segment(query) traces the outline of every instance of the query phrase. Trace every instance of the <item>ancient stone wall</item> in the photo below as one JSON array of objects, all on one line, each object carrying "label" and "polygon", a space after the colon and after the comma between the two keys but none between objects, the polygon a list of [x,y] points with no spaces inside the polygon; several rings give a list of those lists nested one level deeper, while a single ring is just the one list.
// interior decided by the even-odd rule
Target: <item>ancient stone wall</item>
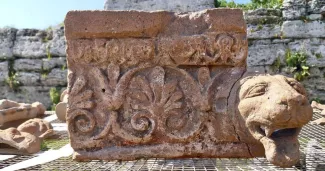
[{"label": "ancient stone wall", "polygon": [[[294,76],[285,60],[285,54],[289,49],[293,52],[300,51],[306,53],[310,75],[306,79],[302,81],[310,94],[310,99],[319,99],[325,101],[325,0],[311,0],[307,2],[306,0],[284,0],[283,9],[262,9],[246,12],[245,16],[247,24],[247,31],[249,42],[249,53],[247,61],[248,69],[273,74],[279,73]],[[25,102],[42,101],[47,107],[51,106],[51,102],[49,92],[50,88],[55,87],[59,90],[67,85],[66,55],[65,50],[64,28],[59,26],[55,28],[44,30],[4,28],[0,29],[0,99],[5,98]],[[18,80],[20,84],[15,84]]]},{"label": "ancient stone wall", "polygon": [[66,59],[65,46],[64,29],[62,25],[54,28],[50,28],[46,30],[24,29],[19,30],[12,28],[4,28],[0,29],[0,99],[6,98],[20,102],[30,102],[39,101],[49,108],[51,105],[51,101],[49,92],[51,88],[57,88],[58,92],[64,87],[66,87],[67,81]]}]

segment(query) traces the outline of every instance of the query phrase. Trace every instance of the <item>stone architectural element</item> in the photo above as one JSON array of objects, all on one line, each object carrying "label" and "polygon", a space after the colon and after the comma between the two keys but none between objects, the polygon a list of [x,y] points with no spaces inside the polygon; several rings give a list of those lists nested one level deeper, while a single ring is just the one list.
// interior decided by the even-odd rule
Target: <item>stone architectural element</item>
[{"label": "stone architectural element", "polygon": [[319,119],[318,119],[312,122],[312,124],[325,125],[325,105],[318,103],[314,101],[313,101],[311,105],[312,106],[314,110],[321,110],[320,114],[324,117]]},{"label": "stone architectural element", "polygon": [[[41,119],[31,119],[27,121],[18,126],[18,128],[9,128],[5,130],[0,130],[0,143],[8,145],[15,148],[20,152],[27,153],[36,153],[40,151],[42,140],[51,135],[54,133],[52,127],[48,122]],[[2,153],[18,153],[16,152],[11,150],[5,149],[0,149],[1,154]]]},{"label": "stone architectural element", "polygon": [[71,144],[75,151],[74,159],[81,160],[101,159],[108,160],[129,160],[146,157],[170,158],[185,157],[254,157],[266,155],[267,159],[273,163],[283,167],[292,166],[299,158],[299,145],[297,137],[302,126],[311,119],[312,110],[308,102],[304,88],[296,80],[281,76],[268,76],[246,77],[254,74],[246,72],[246,61],[248,46],[246,36],[246,26],[242,16],[242,11],[237,9],[214,9],[190,13],[179,14],[164,11],[154,12],[124,11],[72,11],[68,13],[65,20],[67,44],[68,78],[68,100],[67,121]]},{"label": "stone architectural element", "polygon": [[172,0],[174,1],[166,0],[140,0],[142,1],[136,0],[106,0],[104,9],[107,10],[137,10],[150,11],[161,10],[179,12],[199,11],[200,10],[214,8],[214,0],[190,0],[192,1],[186,0]]},{"label": "stone architectural element", "polygon": [[3,125],[4,123],[16,120],[25,119],[35,118],[36,116],[43,115],[46,109],[42,103],[37,102],[30,104],[22,103],[18,103],[14,101],[3,99],[5,100],[0,100],[0,125]]},{"label": "stone architectural element", "polygon": [[[292,1],[291,5],[305,6],[301,8],[307,9],[306,13],[294,20],[283,17],[283,11],[287,10],[288,6],[283,9],[259,9],[245,12],[245,17],[247,25],[248,43],[249,47],[247,60],[248,68],[252,70],[256,69],[271,74],[281,74],[293,77],[293,73],[286,71],[285,52],[288,50],[294,51],[303,50],[307,55],[307,63],[310,68],[310,75],[302,82],[306,88],[310,99],[319,99],[325,103],[325,79],[323,79],[325,71],[325,40],[324,21],[325,11],[324,0],[311,0],[306,3],[303,1]],[[25,29],[19,30],[12,28],[4,28],[0,29],[0,99],[6,98],[21,102],[31,103],[35,101],[41,101],[49,110],[52,105],[50,100],[49,91],[51,87],[56,87],[60,89],[65,89],[67,82],[65,78],[67,76],[66,63],[64,29],[61,25],[47,30],[42,30],[26,31],[32,29]],[[17,60],[27,59],[39,66],[39,60],[43,60],[41,69],[32,67],[27,70],[21,70],[20,65],[15,64]],[[39,42],[39,49],[45,46],[45,54],[43,51],[40,56],[36,57],[37,48],[34,46],[26,46],[32,42]],[[20,82],[19,86],[15,89],[8,87],[8,79],[13,78]],[[273,68],[279,57],[281,60],[281,69]],[[109,10],[121,10],[122,6],[112,5]],[[197,2],[188,0],[186,3],[195,3]],[[13,49],[15,44],[16,52],[14,56]],[[10,77],[14,72],[17,77]],[[35,51],[35,54],[31,55],[31,51]],[[120,0],[115,2],[120,4]],[[21,36],[21,32],[24,32],[23,36]]]},{"label": "stone architectural element", "polygon": [[60,103],[57,104],[55,108],[55,112],[59,120],[64,121],[66,121],[66,115],[68,106],[67,102],[68,104],[68,94],[67,90],[64,90],[61,95],[60,98]]}]

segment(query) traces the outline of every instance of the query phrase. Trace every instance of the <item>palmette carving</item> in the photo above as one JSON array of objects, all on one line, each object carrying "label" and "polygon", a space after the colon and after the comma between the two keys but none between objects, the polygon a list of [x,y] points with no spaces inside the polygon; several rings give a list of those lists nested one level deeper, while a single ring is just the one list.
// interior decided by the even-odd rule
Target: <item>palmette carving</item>
[{"label": "palmette carving", "polygon": [[182,90],[178,84],[178,80],[167,81],[166,77],[165,69],[161,67],[153,67],[148,77],[140,75],[133,77],[126,95],[126,105],[124,105],[124,109],[127,115],[131,115],[131,124],[134,129],[140,131],[147,131],[150,135],[156,128],[161,129],[159,131],[163,132],[171,138],[178,139],[184,139],[188,138],[198,130],[188,130],[189,134],[186,136],[181,136],[177,135],[177,131],[184,132],[183,128],[184,128],[189,119],[185,114],[184,114],[188,104],[184,104],[184,96]]},{"label": "palmette carving", "polygon": [[[90,72],[90,76],[96,78],[98,87],[93,90],[82,90],[87,82],[84,77],[77,78],[71,90],[71,96],[68,98],[74,98],[69,109],[69,120],[76,119],[71,126],[71,130],[77,134],[88,134],[92,140],[101,139],[111,133],[133,143],[150,141],[152,139],[151,135],[154,131],[164,133],[171,139],[182,141],[189,139],[200,131],[204,116],[208,114],[205,112],[210,110],[209,98],[206,93],[214,79],[210,79],[210,72],[208,68],[203,67],[198,70],[199,80],[197,81],[188,73],[184,70],[172,67],[141,67],[130,70],[121,76],[119,66],[110,64],[105,71],[98,68],[93,68]],[[102,129],[101,128],[95,136],[93,133],[95,128],[98,130],[96,126],[96,118],[86,110],[92,110],[94,102],[89,99],[93,96],[93,91],[100,92],[100,99],[98,103],[105,104],[105,108],[99,108],[96,111],[105,117],[107,121]],[[142,75],[144,72],[147,72],[151,74]],[[126,101],[123,106],[121,101]]]},{"label": "palmette carving", "polygon": [[311,111],[302,87],[298,83],[287,78],[275,76],[258,76],[245,81],[244,77],[253,73],[246,72],[246,59],[248,50],[246,34],[246,26],[240,9],[209,9],[203,11],[180,14],[162,11],[153,12],[127,11],[77,11],[69,12],[66,18],[67,58],[69,70],[69,101],[68,120],[71,145],[77,153],[73,156],[78,160],[100,159],[107,160],[130,160],[149,157],[162,158],[193,157],[260,157],[266,155],[267,159],[277,165],[284,167],[293,165],[298,159],[299,146],[297,136],[301,128],[311,117]]}]

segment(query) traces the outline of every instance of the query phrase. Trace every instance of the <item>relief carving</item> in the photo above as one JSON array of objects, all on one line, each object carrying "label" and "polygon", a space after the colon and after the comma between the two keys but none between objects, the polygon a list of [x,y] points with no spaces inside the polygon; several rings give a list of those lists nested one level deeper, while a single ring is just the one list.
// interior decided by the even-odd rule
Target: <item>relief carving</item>
[{"label": "relief carving", "polygon": [[[266,155],[267,159],[274,164],[285,167],[295,164],[299,151],[297,136],[302,126],[310,120],[312,113],[303,88],[299,83],[287,77],[275,76],[266,76],[246,77],[246,60],[248,49],[245,24],[241,10],[231,9],[213,9],[199,12],[179,14],[164,12],[110,11],[80,12],[71,12],[67,15],[66,24],[67,49],[69,69],[67,122],[72,146],[76,152],[74,158],[78,160],[100,159],[109,160],[129,160],[152,157],[161,158],[194,157],[258,157]],[[79,24],[79,20],[86,18],[90,24],[94,21],[87,19],[97,16],[96,23],[89,26]],[[135,25],[128,25],[130,17]],[[143,23],[151,23],[150,28],[146,27]],[[113,19],[114,23],[102,24]]]}]

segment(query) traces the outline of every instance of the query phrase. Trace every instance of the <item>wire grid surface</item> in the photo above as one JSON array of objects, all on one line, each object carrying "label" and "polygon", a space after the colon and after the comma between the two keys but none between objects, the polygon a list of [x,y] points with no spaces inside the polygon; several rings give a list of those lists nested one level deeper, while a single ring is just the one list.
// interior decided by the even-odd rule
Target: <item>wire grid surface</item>
[{"label": "wire grid surface", "polygon": [[[279,168],[270,163],[264,158],[240,159],[231,159],[227,158],[219,159],[212,158],[206,159],[178,159],[174,160],[164,159],[145,159],[133,161],[114,161],[108,162],[96,160],[89,162],[77,162],[72,160],[71,157],[63,157],[48,163],[27,168],[22,170],[111,170],[113,171],[118,170],[125,171],[123,170],[138,171],[163,171],[167,170],[180,171],[187,171],[191,170],[195,171],[230,170],[255,170],[259,171],[264,170],[314,170],[325,171],[325,127],[323,126],[307,124],[303,129],[299,137],[301,154],[299,163],[291,168]],[[313,120],[317,119],[322,116],[315,112]],[[12,160],[19,160],[17,159],[13,158]]]}]

